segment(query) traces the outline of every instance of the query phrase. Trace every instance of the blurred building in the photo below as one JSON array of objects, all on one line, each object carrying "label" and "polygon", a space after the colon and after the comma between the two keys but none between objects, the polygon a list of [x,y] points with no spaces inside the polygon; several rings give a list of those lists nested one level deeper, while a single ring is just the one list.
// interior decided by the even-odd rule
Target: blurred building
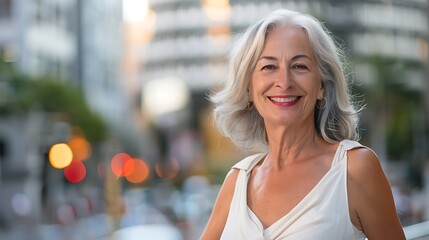
[{"label": "blurred building", "polygon": [[14,60],[21,71],[31,75],[47,75],[55,77],[63,81],[71,81],[83,89],[90,105],[99,112],[111,122],[119,121],[117,117],[125,113],[126,100],[121,90],[122,36],[122,22],[121,1],[95,1],[69,0],[63,1],[59,0],[27,1],[17,0],[19,1],[11,1],[12,12],[11,23],[8,28],[15,29],[15,35],[13,39]]},{"label": "blurred building", "polygon": [[[339,40],[347,46],[353,57],[360,57],[378,55],[426,63],[428,58],[427,48],[428,22],[428,1],[424,0],[392,1],[311,1],[238,1],[215,1],[205,0],[201,1],[193,0],[182,1],[168,0],[153,0],[150,5],[156,13],[156,32],[150,48],[141,57],[143,64],[142,79],[147,80],[173,75],[180,76],[190,89],[194,91],[204,91],[217,85],[223,81],[226,71],[223,65],[225,54],[228,49],[231,37],[259,19],[276,9],[283,8],[309,13],[322,20]],[[410,78],[409,83],[419,88],[422,84],[424,77],[422,72],[413,74]],[[362,81],[371,81],[371,76],[357,76]],[[370,70],[355,72],[362,75]]]},{"label": "blurred building", "polygon": [[[141,79],[143,89],[146,83],[169,77],[177,77],[190,89],[192,114],[197,115],[208,107],[205,95],[208,91],[216,88],[226,78],[225,56],[234,35],[275,9],[284,8],[312,14],[325,23],[339,42],[346,47],[353,62],[352,74],[359,84],[368,85],[374,84],[379,77],[374,62],[378,57],[414,66],[403,71],[400,80],[409,87],[418,91],[429,92],[428,73],[428,46],[429,26],[428,22],[429,4],[427,0],[387,1],[341,1],[331,0],[317,1],[311,0],[287,1],[209,0],[151,0],[150,5],[156,15],[156,21],[154,37],[149,46],[141,54]],[[385,158],[385,144],[378,144],[379,140],[375,136],[369,143]],[[427,124],[423,118],[422,128],[417,131],[427,128]],[[384,137],[385,133],[372,135]],[[199,119],[195,116],[190,119]]]},{"label": "blurred building", "polygon": [[[112,0],[43,0],[37,1],[15,0],[0,0],[0,50],[5,62],[11,62],[19,71],[32,76],[48,76],[52,79],[70,82],[82,90],[90,106],[103,117],[114,134],[128,136],[130,142],[137,142],[139,135],[130,119],[130,101],[123,89],[122,72],[123,51],[122,24],[122,1]],[[41,179],[46,158],[43,154],[50,145],[59,141],[66,141],[71,129],[67,124],[55,121],[50,113],[29,113],[29,116],[8,116],[0,119],[0,186],[0,223],[3,218],[9,219],[18,218],[11,207],[13,196],[22,193],[33,206],[29,214],[34,221],[40,218],[42,184]],[[56,201],[65,201],[61,186],[63,176],[54,174],[48,178],[56,190],[52,190]]]}]

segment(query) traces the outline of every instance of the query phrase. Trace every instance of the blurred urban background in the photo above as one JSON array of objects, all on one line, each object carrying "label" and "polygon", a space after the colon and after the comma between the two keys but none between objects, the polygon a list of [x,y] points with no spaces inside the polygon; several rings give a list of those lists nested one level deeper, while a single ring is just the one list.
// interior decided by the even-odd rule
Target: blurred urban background
[{"label": "blurred urban background", "polygon": [[284,8],[310,13],[325,23],[337,40],[349,50],[350,69],[356,101],[367,106],[362,113],[362,143],[372,147],[378,154],[392,187],[399,216],[404,227],[429,221],[429,0],[417,0],[168,0],[0,0],[0,239],[30,239],[198,239],[206,223],[224,176],[233,164],[247,154],[238,150],[226,139],[218,135],[210,117],[211,105],[206,99],[208,94],[222,84],[226,76],[225,55],[235,34],[275,9]]}]

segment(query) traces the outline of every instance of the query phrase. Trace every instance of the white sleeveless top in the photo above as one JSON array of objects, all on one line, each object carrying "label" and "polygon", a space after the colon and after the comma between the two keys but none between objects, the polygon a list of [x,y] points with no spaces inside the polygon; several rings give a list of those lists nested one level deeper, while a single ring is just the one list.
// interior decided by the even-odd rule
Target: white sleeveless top
[{"label": "white sleeveless top", "polygon": [[360,240],[366,238],[364,233],[355,228],[350,219],[348,204],[347,187],[347,151],[354,148],[364,147],[357,142],[348,140],[343,140],[339,145],[333,159],[332,164],[330,169],[311,191],[289,212],[269,227],[265,229],[257,217],[247,205],[247,185],[250,174],[254,166],[263,159],[266,154],[258,154],[247,157],[232,167],[240,170],[238,175],[234,193],[226,223],[221,238],[223,240],[316,240],[324,239],[335,240]]}]

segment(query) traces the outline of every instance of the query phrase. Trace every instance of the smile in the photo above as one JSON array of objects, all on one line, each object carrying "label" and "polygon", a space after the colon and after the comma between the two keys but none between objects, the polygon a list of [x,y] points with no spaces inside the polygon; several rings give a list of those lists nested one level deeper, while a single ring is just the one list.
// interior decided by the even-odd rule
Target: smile
[{"label": "smile", "polygon": [[269,97],[271,101],[275,102],[284,103],[288,103],[296,101],[299,97]]},{"label": "smile", "polygon": [[295,105],[296,104],[297,104],[301,97],[299,96],[271,96],[273,97],[268,97],[273,104],[282,107],[290,107]]}]

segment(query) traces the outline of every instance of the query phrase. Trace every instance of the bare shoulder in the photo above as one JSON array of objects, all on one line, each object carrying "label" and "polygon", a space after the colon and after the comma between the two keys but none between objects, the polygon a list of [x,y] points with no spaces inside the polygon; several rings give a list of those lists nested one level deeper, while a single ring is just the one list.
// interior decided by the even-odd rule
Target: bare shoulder
[{"label": "bare shoulder", "polygon": [[371,149],[365,148],[358,148],[348,151],[348,174],[347,179],[348,185],[349,207],[351,220],[357,229],[362,230],[369,239],[405,239],[397,214],[390,186],[381,166],[379,159],[375,153]]},{"label": "bare shoulder", "polygon": [[238,169],[233,168],[227,173],[218,196],[217,202],[218,200],[219,202],[219,198],[222,194],[222,197],[226,197],[230,195],[231,195],[231,199],[232,198],[235,188],[236,183],[240,170]]},{"label": "bare shoulder", "polygon": [[235,185],[236,180],[238,176],[240,170],[235,168],[232,168],[227,174],[224,181],[224,185],[226,184],[230,184],[231,182]]},{"label": "bare shoulder", "polygon": [[227,214],[229,212],[229,208],[233,195],[234,195],[235,187],[238,176],[240,170],[238,169],[232,168],[227,174],[220,190],[214,206],[213,209],[212,215],[216,214],[220,211]]},{"label": "bare shoulder", "polygon": [[363,193],[364,194],[371,193],[371,191],[378,191],[377,188],[390,188],[390,186],[385,175],[380,163],[380,161],[376,154],[369,148],[357,148],[348,151],[348,173],[349,191],[356,191],[361,197]]},{"label": "bare shoulder", "polygon": [[381,166],[379,159],[375,153],[371,149],[367,148],[357,148],[348,151],[348,173],[354,177],[358,181],[362,183],[372,180],[367,178],[368,176],[375,177],[384,177],[384,173]]},{"label": "bare shoulder", "polygon": [[[216,205],[219,205],[224,208],[229,208],[230,203],[234,194],[235,187],[238,176],[238,175],[240,171],[239,169],[232,168],[227,174],[225,178],[217,198],[214,208],[218,207]],[[212,210],[215,211],[216,209]]]},{"label": "bare shoulder", "polygon": [[222,233],[227,219],[230,207],[231,202],[233,197],[236,183],[238,175],[240,170],[233,168],[227,174],[220,190],[214,206],[211,215],[207,224],[200,239],[202,240],[207,239],[220,239]]}]

